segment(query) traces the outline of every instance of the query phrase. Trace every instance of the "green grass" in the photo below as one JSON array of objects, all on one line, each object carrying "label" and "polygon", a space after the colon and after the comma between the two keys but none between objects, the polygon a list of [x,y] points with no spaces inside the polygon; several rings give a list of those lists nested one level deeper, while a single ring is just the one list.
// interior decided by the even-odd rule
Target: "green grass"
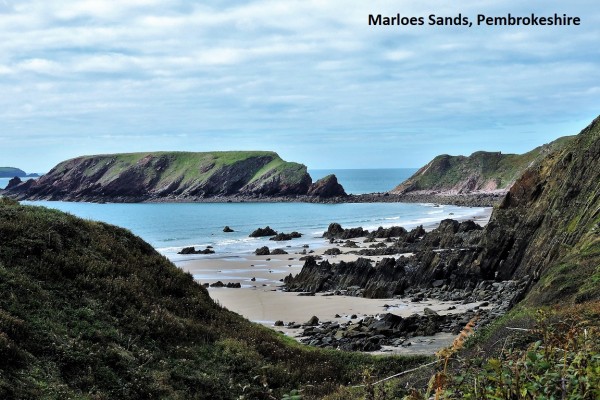
[{"label": "green grass", "polygon": [[280,397],[300,388],[306,399],[319,398],[345,384],[360,382],[363,370],[370,367],[377,376],[385,376],[422,362],[424,358],[374,357],[366,355],[308,348],[272,330],[253,324],[215,304],[204,288],[158,253],[149,245],[125,230],[99,222],[85,221],[61,212],[38,207],[21,206],[4,197],[0,201],[0,357],[0,398],[147,399],[170,398],[205,398],[224,399]]},{"label": "green grass", "polygon": [[234,184],[244,181],[243,185],[258,185],[263,180],[277,179],[284,185],[294,185],[305,181],[308,175],[305,165],[283,161],[276,153],[268,151],[227,151],[223,152],[159,152],[85,156],[62,162],[53,169],[47,178],[76,181],[82,177],[105,186],[124,177],[140,187],[157,191],[174,185],[182,190],[199,187],[210,182],[211,177],[216,177],[209,187],[222,181],[221,174],[229,174],[228,181]]},{"label": "green grass", "polygon": [[452,188],[472,176],[477,177],[477,188],[482,188],[489,182],[495,182],[498,188],[506,188],[516,180],[523,172],[527,168],[539,160],[546,154],[552,151],[560,149],[572,140],[573,136],[566,136],[558,139],[546,145],[538,147],[526,153],[520,155],[514,154],[504,154],[497,152],[478,151],[468,156],[451,156],[446,154],[435,157],[432,161],[416,173],[396,189],[411,186],[411,190],[443,190]]}]

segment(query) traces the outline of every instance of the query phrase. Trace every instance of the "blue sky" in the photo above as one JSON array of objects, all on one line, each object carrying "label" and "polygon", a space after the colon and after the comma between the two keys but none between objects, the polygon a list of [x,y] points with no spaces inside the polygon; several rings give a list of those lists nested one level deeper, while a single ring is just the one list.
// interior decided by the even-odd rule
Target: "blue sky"
[{"label": "blue sky", "polygon": [[[600,113],[600,10],[595,0],[556,1],[478,0],[444,1],[285,0],[215,1],[166,0],[94,1],[0,0],[0,164],[42,173],[64,159],[86,154],[162,150],[200,151],[261,149],[278,151],[283,158],[304,163],[313,168],[419,167],[440,153],[467,154],[477,150],[523,152],[563,135],[577,133]],[[583,19],[580,27],[374,27],[367,24],[369,13],[391,15],[398,13],[407,16],[438,16],[515,15],[566,13]]]}]

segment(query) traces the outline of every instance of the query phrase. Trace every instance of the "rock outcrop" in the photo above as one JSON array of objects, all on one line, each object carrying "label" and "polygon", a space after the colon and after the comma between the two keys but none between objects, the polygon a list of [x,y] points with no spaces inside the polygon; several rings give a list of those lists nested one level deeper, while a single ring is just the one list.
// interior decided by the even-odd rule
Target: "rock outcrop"
[{"label": "rock outcrop", "polygon": [[[483,230],[471,222],[442,221],[439,227],[421,237],[397,230],[398,239],[390,245],[360,250],[361,255],[397,255],[409,251],[413,256],[382,260],[375,266],[363,259],[353,263],[330,264],[325,261],[319,264],[309,258],[298,277],[285,279],[290,290],[313,291],[343,289],[368,297],[383,297],[400,293],[407,287],[433,287],[444,286],[448,290],[475,288],[482,281],[504,282],[512,280],[526,283],[521,293],[532,303],[547,304],[555,301],[580,302],[600,298],[598,265],[600,265],[600,116],[578,135],[537,161],[518,178],[499,206],[493,212],[489,222]],[[342,238],[347,231],[337,224],[332,224],[326,233],[327,237]]]},{"label": "rock outcrop", "polygon": [[[374,247],[352,251],[360,256],[396,256],[383,259],[376,263],[366,258],[361,258],[353,262],[341,262],[331,264],[328,260],[318,263],[314,257],[308,257],[300,273],[294,277],[289,276],[285,280],[288,290],[306,292],[343,291],[347,294],[375,298],[388,298],[397,295],[403,295],[405,290],[413,286],[430,285],[433,281],[441,280],[451,288],[464,288],[477,283],[480,277],[468,269],[461,268],[464,263],[474,260],[479,253],[477,245],[482,233],[482,228],[471,221],[458,222],[454,220],[446,219],[436,228],[427,234],[421,225],[408,232],[402,227],[381,228],[372,232],[362,231],[368,243],[376,238],[394,239],[387,244],[380,242]],[[339,225],[334,223],[328,229],[329,234],[339,238],[345,239],[344,233],[352,230],[343,230]],[[342,242],[342,246],[347,247],[352,244]]]},{"label": "rock outcrop", "polygon": [[262,198],[296,196],[307,196],[311,198],[329,197],[343,191],[333,176],[314,184],[304,165],[283,160],[274,152],[242,152],[208,152],[204,153],[170,152],[139,153],[85,156],[62,162],[37,181],[15,185],[5,190],[4,194],[19,199],[43,200],[134,202],[147,201],[201,201],[208,198]]},{"label": "rock outcrop", "polygon": [[316,196],[324,198],[339,197],[343,197],[347,196],[345,191],[341,184],[339,184],[336,175],[331,174],[313,183],[310,187],[307,194],[311,196]]}]

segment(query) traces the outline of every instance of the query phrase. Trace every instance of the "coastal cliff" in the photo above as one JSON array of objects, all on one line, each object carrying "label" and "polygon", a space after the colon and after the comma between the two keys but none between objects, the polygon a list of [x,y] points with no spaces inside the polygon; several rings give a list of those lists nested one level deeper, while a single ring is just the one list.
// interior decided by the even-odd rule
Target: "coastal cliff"
[{"label": "coastal cliff", "polygon": [[572,140],[573,136],[567,136],[536,148],[524,154],[503,154],[499,152],[491,152],[479,151],[467,156],[439,155],[419,170],[415,174],[392,190],[390,194],[401,195],[405,201],[428,201],[427,196],[455,198],[468,197],[476,199],[480,198],[482,202],[494,202],[500,199],[527,168],[533,167],[547,155],[562,148]]},{"label": "coastal cliff", "polygon": [[534,163],[518,178],[504,197],[502,203],[493,211],[490,222],[482,229],[461,229],[457,222],[445,221],[436,229],[421,236],[396,233],[394,241],[381,249],[369,249],[364,255],[395,255],[410,252],[414,256],[401,258],[394,262],[385,259],[374,265],[364,262],[347,265],[307,262],[302,272],[296,277],[287,279],[288,288],[294,290],[346,289],[347,284],[359,285],[362,296],[381,297],[403,293],[406,288],[417,286],[427,288],[444,286],[449,289],[473,289],[483,281],[520,281],[523,295],[530,292],[529,299],[533,302],[546,303],[561,300],[575,303],[600,298],[600,290],[596,283],[600,278],[596,267],[600,264],[600,118],[597,118],[577,136],[556,147]]},{"label": "coastal cliff", "polygon": [[238,152],[161,152],[84,156],[62,162],[37,181],[13,182],[3,193],[16,199],[43,200],[134,202],[147,201],[191,201],[209,198],[246,197],[264,197],[309,195],[325,198],[345,195],[343,188],[329,177],[314,184],[304,165],[282,160],[275,152],[257,151],[242,151]]}]

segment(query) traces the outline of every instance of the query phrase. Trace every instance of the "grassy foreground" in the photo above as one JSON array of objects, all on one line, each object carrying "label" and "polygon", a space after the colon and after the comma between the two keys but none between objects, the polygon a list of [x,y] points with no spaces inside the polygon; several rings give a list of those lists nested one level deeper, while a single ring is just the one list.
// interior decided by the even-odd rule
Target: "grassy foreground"
[{"label": "grassy foreground", "polygon": [[386,376],[425,362],[423,358],[372,357],[365,355],[306,348],[269,329],[253,324],[215,304],[205,289],[195,283],[191,275],[181,271],[146,243],[126,230],[98,222],[85,221],[61,212],[38,207],[21,206],[9,200],[0,199],[0,398],[89,399],[189,399],[263,399],[281,398],[295,390],[300,390],[304,399],[320,398],[339,389],[340,385],[361,383],[365,369],[377,376]]}]

